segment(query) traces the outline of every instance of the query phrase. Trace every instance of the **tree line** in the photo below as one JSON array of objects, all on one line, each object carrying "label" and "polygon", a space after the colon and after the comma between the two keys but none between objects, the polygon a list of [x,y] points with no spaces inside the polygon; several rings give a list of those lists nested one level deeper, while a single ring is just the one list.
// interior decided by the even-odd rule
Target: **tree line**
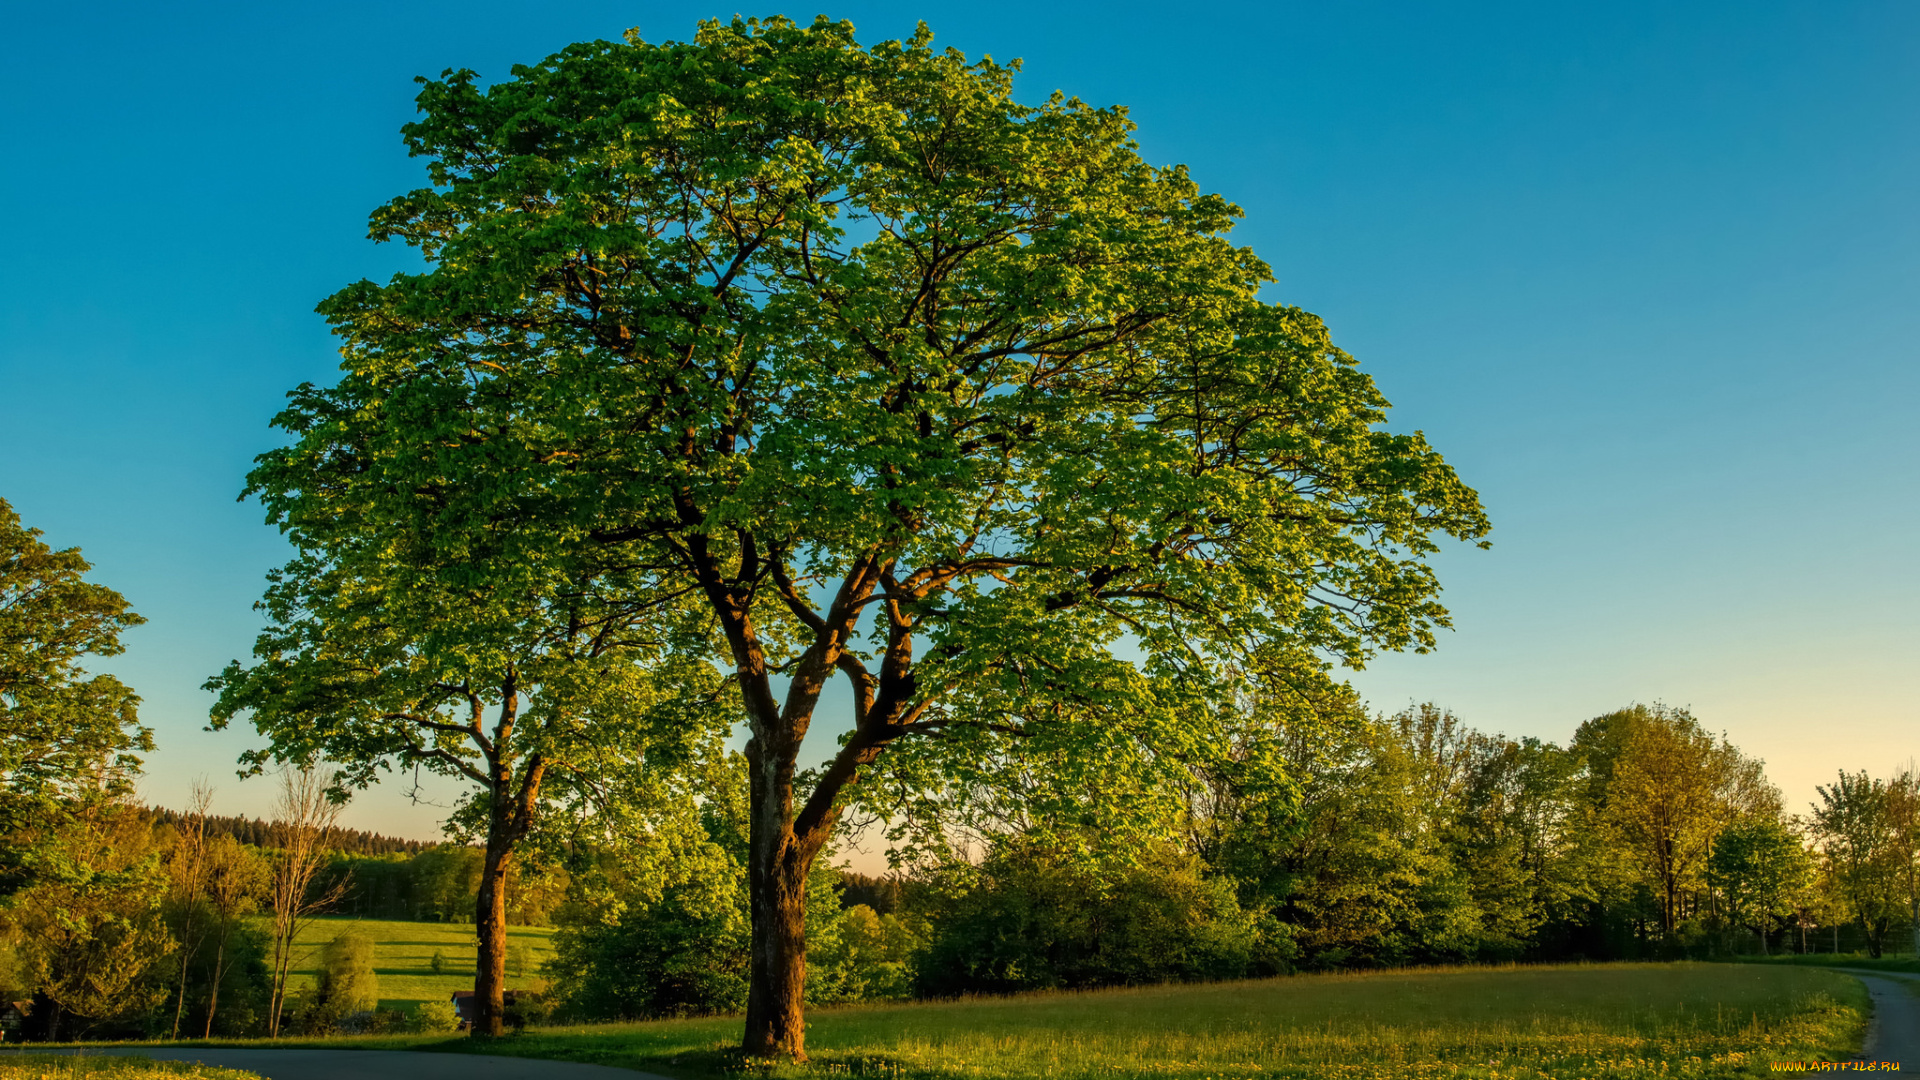
[{"label": "tree line", "polygon": [[[1583,722],[1565,745],[1482,733],[1430,703],[1385,718],[1353,714],[1289,740],[1290,786],[1250,793],[1218,773],[1196,773],[1161,843],[1115,849],[1094,821],[1028,822],[975,836],[885,878],[842,877],[839,905],[810,904],[807,1000],[818,1003],[1137,984],[1430,963],[1759,957],[1780,952],[1909,950],[1920,927],[1915,848],[1920,781],[1910,769],[1886,778],[1842,772],[1802,814],[1791,814],[1757,762],[1682,709],[1636,705]],[[601,879],[619,903],[563,905],[552,972],[562,1008],[578,1018],[651,1017],[739,1009],[745,1000],[749,949],[738,821],[710,814],[707,864],[669,881]]]},{"label": "tree line", "polygon": [[[379,856],[394,855],[414,855],[437,846],[434,842],[399,838],[373,832],[337,827],[328,834],[328,850],[347,855]],[[230,836],[240,843],[257,847],[273,846],[274,823],[258,817],[207,815],[202,826],[196,819],[195,827],[203,827],[209,836]],[[158,806],[146,806],[141,809],[156,823],[178,829],[189,823],[189,813]]]}]

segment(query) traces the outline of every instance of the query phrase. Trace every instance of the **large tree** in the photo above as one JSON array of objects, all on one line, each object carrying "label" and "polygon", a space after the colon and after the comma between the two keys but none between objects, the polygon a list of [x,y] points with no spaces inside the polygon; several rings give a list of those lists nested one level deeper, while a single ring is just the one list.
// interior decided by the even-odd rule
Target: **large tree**
[{"label": "large tree", "polygon": [[[121,653],[120,633],[143,622],[117,591],[84,579],[91,567],[77,548],[54,550],[40,539],[41,530],[24,527],[10,504],[0,499],[0,833],[27,826],[44,827],[86,802],[127,793],[140,765],[136,752],[152,750],[151,732],[137,723],[138,696],[112,675],[87,673],[84,660]],[[16,888],[25,880],[21,844],[0,845],[0,891]]]},{"label": "large tree", "polygon": [[[909,808],[1040,772],[1143,789],[1219,742],[1223,700],[1246,679],[1320,679],[1325,661],[1363,662],[1379,648],[1428,648],[1447,617],[1426,559],[1439,534],[1478,539],[1488,527],[1475,496],[1420,436],[1385,430],[1386,401],[1310,313],[1261,300],[1268,267],[1225,235],[1240,211],[1173,168],[1142,160],[1126,112],[1056,95],[1033,107],[1013,100],[1014,67],[932,48],[930,33],[862,49],[848,23],[705,22],[692,43],[584,42],[486,87],[468,70],[425,81],[406,140],[434,181],[375,212],[372,235],[417,247],[425,269],[348,287],[321,305],[345,346],[337,385],[301,388],[283,422],[298,439],[277,461],[306,460],[352,490],[356,516],[379,536],[436,538],[439,558],[507,530],[563,560],[596,549],[695,597],[713,623],[748,722],[753,953],[744,1047],[750,1054],[803,1058],[804,917],[807,873],[856,795]],[[825,688],[838,677],[851,688],[851,717],[819,769],[798,767]],[[853,786],[879,768],[890,783]]]}]

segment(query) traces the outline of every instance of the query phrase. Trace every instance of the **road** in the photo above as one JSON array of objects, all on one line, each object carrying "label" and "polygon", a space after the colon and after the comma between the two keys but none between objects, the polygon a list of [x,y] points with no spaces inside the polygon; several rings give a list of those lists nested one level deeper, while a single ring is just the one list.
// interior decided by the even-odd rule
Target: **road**
[{"label": "road", "polygon": [[252,1071],[269,1080],[668,1080],[655,1074],[598,1065],[479,1054],[300,1049],[214,1048],[98,1050],[89,1053],[115,1053],[192,1062]]},{"label": "road", "polygon": [[1900,1063],[1899,1075],[1920,1075],[1920,998],[1915,998],[1917,976],[1861,969],[1835,968],[1861,980],[1873,998],[1874,1013],[1861,1061]]}]

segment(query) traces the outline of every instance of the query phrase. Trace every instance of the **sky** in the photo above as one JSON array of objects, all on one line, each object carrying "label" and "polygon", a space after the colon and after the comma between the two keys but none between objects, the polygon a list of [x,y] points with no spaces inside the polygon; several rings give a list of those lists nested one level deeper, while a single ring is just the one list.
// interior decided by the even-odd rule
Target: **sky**
[{"label": "sky", "polygon": [[[923,19],[947,47],[1025,62],[1015,93],[1031,103],[1058,89],[1097,105],[1128,106],[1149,161],[1187,164],[1198,183],[1245,208],[1235,235],[1275,268],[1268,298],[1317,312],[1395,404],[1393,427],[1422,430],[1482,497],[1494,522],[1491,550],[1449,549],[1435,559],[1456,624],[1433,654],[1385,656],[1351,678],[1377,710],[1433,700],[1480,729],[1564,741],[1581,721],[1635,701],[1683,706],[1758,758],[1798,810],[1841,768],[1885,774],[1913,759],[1920,708],[1920,453],[1913,438],[1920,380],[1920,5],[1747,3],[842,4],[865,42],[905,36]],[[579,39],[690,39],[699,19],[736,13],[697,3],[462,3],[16,5],[0,47],[0,494],[55,547],[77,546],[148,621],[102,669],[135,685],[157,739],[141,794],[177,806],[196,776],[215,782],[217,812],[262,814],[267,782],[234,780],[234,757],[258,741],[249,731],[206,732],[205,678],[251,649],[264,573],[289,553],[256,504],[236,501],[252,457],[277,442],[267,423],[293,385],[333,379],[338,356],[313,305],[345,284],[414,265],[409,255],[365,239],[367,212],[426,180],[397,135],[413,114],[413,77],[465,66],[491,81]],[[441,812],[391,784],[355,799],[348,825],[432,839]]]}]

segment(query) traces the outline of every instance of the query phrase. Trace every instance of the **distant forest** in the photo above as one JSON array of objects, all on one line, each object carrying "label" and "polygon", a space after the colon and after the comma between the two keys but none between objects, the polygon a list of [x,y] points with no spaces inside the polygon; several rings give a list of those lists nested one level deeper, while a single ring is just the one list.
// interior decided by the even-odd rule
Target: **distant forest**
[{"label": "distant forest", "polygon": [[[336,828],[328,831],[324,846],[342,854],[368,855],[417,854],[438,845],[433,842],[402,839],[365,831]],[[236,816],[208,815],[204,821],[209,840],[228,835],[240,843],[266,848],[276,847],[272,823],[259,818]],[[146,806],[141,811],[155,824],[179,828],[185,822],[187,814],[159,806]]]}]

